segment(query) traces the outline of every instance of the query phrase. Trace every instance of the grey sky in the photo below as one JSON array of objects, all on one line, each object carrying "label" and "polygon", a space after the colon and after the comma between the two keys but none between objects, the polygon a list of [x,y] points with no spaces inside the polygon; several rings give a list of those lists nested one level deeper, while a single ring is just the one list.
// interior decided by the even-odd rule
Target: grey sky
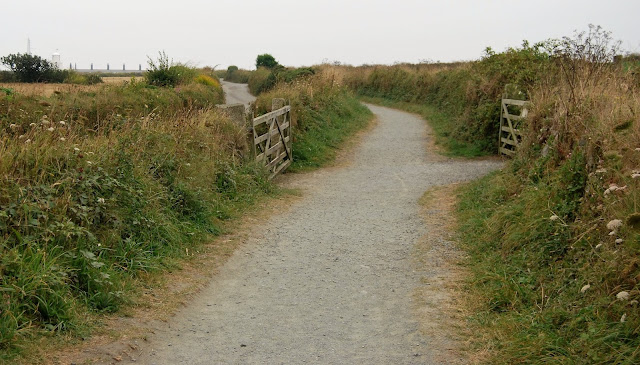
[{"label": "grey sky", "polygon": [[640,0],[529,1],[511,0],[454,0],[450,1],[408,0],[219,0],[215,1],[119,0],[98,1],[46,0],[0,0],[0,56],[26,51],[27,38],[31,39],[32,53],[48,58],[57,50],[62,54],[62,64],[77,63],[78,68],[88,68],[92,61],[96,68],[105,68],[107,62],[114,68],[145,66],[148,54],[154,58],[161,49],[176,61],[202,66],[219,64],[218,68],[234,64],[244,68],[253,68],[256,55],[269,52],[282,64],[296,66],[317,64],[325,60],[354,64],[393,63],[397,61],[417,62],[421,60],[446,61],[478,59],[487,45],[499,51],[509,46],[519,46],[524,38],[533,42],[572,34],[574,30],[586,30],[589,23],[600,25],[622,41],[624,50],[640,53]]}]

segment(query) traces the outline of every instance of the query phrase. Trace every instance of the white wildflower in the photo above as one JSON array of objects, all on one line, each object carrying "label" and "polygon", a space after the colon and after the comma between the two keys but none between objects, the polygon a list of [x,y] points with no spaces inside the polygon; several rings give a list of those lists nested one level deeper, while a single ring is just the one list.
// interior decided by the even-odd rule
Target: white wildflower
[{"label": "white wildflower", "polygon": [[614,219],[607,223],[606,227],[610,230],[614,231],[621,227],[622,227],[622,221],[619,219]]},{"label": "white wildflower", "polygon": [[598,169],[594,172],[599,174],[602,173],[606,173],[607,170],[605,168],[602,168]]},{"label": "white wildflower", "polygon": [[609,234],[609,236],[614,236],[618,233],[615,231],[611,231]]},{"label": "white wildflower", "polygon": [[27,144],[31,142],[31,139],[27,139],[25,142],[26,144],[27,142]]},{"label": "white wildflower", "polygon": [[46,129],[50,132],[52,132],[56,129],[53,127],[49,127],[51,128],[48,128]]},{"label": "white wildflower", "polygon": [[66,121],[59,121],[59,124],[63,126],[66,125]]},{"label": "white wildflower", "polygon": [[640,177],[640,173],[635,173],[631,175],[631,178],[634,179],[639,179]]},{"label": "white wildflower", "polygon": [[586,285],[585,285],[581,288],[580,292],[583,293],[584,293],[589,289],[590,289],[591,286],[588,284]]},{"label": "white wildflower", "polygon": [[628,300],[630,295],[629,292],[625,291],[620,291],[616,296],[617,299],[620,300]]},{"label": "white wildflower", "polygon": [[87,164],[91,165],[94,163],[91,161],[87,161],[86,160]]},{"label": "white wildflower", "polygon": [[60,137],[59,140],[64,142],[65,140],[66,142],[66,138],[64,137]]},{"label": "white wildflower", "polygon": [[30,123],[30,126],[33,127],[37,126],[37,124],[35,123]]},{"label": "white wildflower", "polygon": [[600,243],[596,245],[595,248],[596,250],[600,249],[603,245],[604,244]]},{"label": "white wildflower", "polygon": [[10,124],[10,129],[14,129],[18,127],[17,126],[16,124]]},{"label": "white wildflower", "polygon": [[17,138],[22,139],[26,136],[25,135],[21,135]]},{"label": "white wildflower", "polygon": [[626,313],[622,315],[620,321],[622,323],[624,323],[626,320],[627,315]]},{"label": "white wildflower", "polygon": [[77,152],[81,151],[80,150],[79,148],[75,147],[74,146],[74,151]]},{"label": "white wildflower", "polygon": [[105,204],[105,199],[101,197],[99,198],[97,198],[97,202],[100,204]]},{"label": "white wildflower", "polygon": [[623,243],[623,239],[619,238],[615,240],[615,243],[618,244]]},{"label": "white wildflower", "polygon": [[42,119],[41,122],[43,125],[49,125],[50,123],[48,120],[44,119]]},{"label": "white wildflower", "polygon": [[553,215],[549,218],[551,221],[555,221],[559,219],[559,216],[558,216],[554,214],[555,215]]},{"label": "white wildflower", "polygon": [[190,163],[186,163],[187,168],[188,167],[192,165]]}]

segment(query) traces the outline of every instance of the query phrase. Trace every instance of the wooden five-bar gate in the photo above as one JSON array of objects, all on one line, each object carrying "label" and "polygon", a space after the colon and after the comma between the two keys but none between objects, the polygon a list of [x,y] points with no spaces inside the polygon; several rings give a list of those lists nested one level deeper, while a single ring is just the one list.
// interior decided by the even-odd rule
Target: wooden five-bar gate
[{"label": "wooden five-bar gate", "polygon": [[[290,165],[292,161],[291,109],[291,105],[286,105],[278,109],[253,119],[252,121],[253,143],[256,160],[263,163],[270,172],[270,179],[286,169]],[[274,107],[276,104],[276,100],[274,100]],[[284,99],[281,103],[284,104]]]},{"label": "wooden five-bar gate", "polygon": [[501,111],[499,137],[499,153],[510,157],[514,155],[516,150],[521,142],[522,138],[522,133],[519,128],[522,120],[527,117],[529,104],[528,101],[509,99],[504,98],[501,102]]}]

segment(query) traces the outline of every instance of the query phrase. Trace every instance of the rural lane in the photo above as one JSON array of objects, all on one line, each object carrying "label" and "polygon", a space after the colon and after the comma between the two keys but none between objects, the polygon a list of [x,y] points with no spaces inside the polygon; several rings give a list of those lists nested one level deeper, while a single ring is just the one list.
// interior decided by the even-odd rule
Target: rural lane
[{"label": "rural lane", "polygon": [[247,84],[233,83],[222,80],[221,82],[225,95],[226,100],[226,104],[234,104],[238,103],[245,104],[246,109],[251,102],[255,101],[256,97],[250,94],[249,89]]},{"label": "rural lane", "polygon": [[415,292],[427,274],[414,257],[414,246],[427,231],[420,215],[419,198],[430,187],[476,178],[500,167],[500,162],[484,160],[469,161],[438,158],[428,151],[425,121],[414,115],[377,106],[368,106],[379,119],[375,127],[364,135],[345,164],[290,178],[289,185],[301,189],[304,195],[284,212],[253,228],[247,243],[238,249],[206,288],[162,328],[148,338],[136,363],[151,364],[430,364],[442,361],[435,357],[433,347],[442,345],[443,339],[428,338],[420,329]]}]

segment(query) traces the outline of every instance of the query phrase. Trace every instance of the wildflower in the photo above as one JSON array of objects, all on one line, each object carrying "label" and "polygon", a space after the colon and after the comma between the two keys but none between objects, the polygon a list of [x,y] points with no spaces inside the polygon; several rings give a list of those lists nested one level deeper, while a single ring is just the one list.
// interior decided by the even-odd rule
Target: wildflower
[{"label": "wildflower", "polygon": [[620,322],[623,323],[626,321],[627,314],[625,312],[621,317]]},{"label": "wildflower", "polygon": [[26,136],[25,135],[21,135],[17,138],[22,139]]},{"label": "wildflower", "polygon": [[74,151],[77,152],[81,151],[80,150],[79,148],[75,147],[74,146]]},{"label": "wildflower", "polygon": [[99,198],[97,198],[97,202],[100,204],[105,204],[105,199],[101,197]]},{"label": "wildflower", "polygon": [[623,239],[619,238],[615,240],[615,243],[618,244],[623,243]]},{"label": "wildflower", "polygon": [[32,123],[28,124],[32,127],[34,127],[38,125],[35,123]]},{"label": "wildflower", "polygon": [[559,216],[558,216],[554,214],[555,215],[553,215],[549,218],[551,221],[555,221],[559,219]]},{"label": "wildflower", "polygon": [[607,223],[606,227],[610,230],[614,231],[622,226],[622,221],[619,219],[614,219]]},{"label": "wildflower", "polygon": [[41,122],[43,125],[49,125],[50,123],[48,120],[44,119],[42,119]]},{"label": "wildflower", "polygon": [[64,142],[65,140],[66,142],[66,138],[64,137],[60,137],[59,140]]},{"label": "wildflower", "polygon": [[595,248],[596,250],[600,249],[603,245],[604,244],[600,243],[596,245]]},{"label": "wildflower", "polygon": [[590,287],[590,285],[588,284],[586,285],[585,285],[581,288],[580,292],[583,293],[585,293]]},{"label": "wildflower", "polygon": [[92,161],[88,161],[87,159],[87,164],[91,165],[94,163]]},{"label": "wildflower", "polygon": [[16,124],[10,124],[10,129],[14,129],[18,127],[17,126]]},{"label": "wildflower", "polygon": [[64,121],[59,121],[59,124],[63,126],[67,125],[66,124],[66,122]]},{"label": "wildflower", "polygon": [[636,173],[638,172],[634,173],[631,176],[632,179],[639,179],[640,177],[640,173]]},{"label": "wildflower", "polygon": [[599,169],[598,169],[594,172],[597,173],[606,173],[607,170],[605,168],[601,168]]},{"label": "wildflower", "polygon": [[615,231],[611,231],[609,234],[609,236],[614,236],[618,233]]},{"label": "wildflower", "polygon": [[620,300],[628,300],[630,295],[629,292],[625,291],[620,291],[616,296],[617,299]]},{"label": "wildflower", "polygon": [[52,132],[56,129],[53,127],[49,127],[51,128],[48,128],[46,129],[50,132]]},{"label": "wildflower", "polygon": [[31,142],[31,139],[27,139],[25,142],[26,144],[27,142],[27,144]]},{"label": "wildflower", "polygon": [[187,168],[188,167],[192,165],[190,163],[186,163]]}]

